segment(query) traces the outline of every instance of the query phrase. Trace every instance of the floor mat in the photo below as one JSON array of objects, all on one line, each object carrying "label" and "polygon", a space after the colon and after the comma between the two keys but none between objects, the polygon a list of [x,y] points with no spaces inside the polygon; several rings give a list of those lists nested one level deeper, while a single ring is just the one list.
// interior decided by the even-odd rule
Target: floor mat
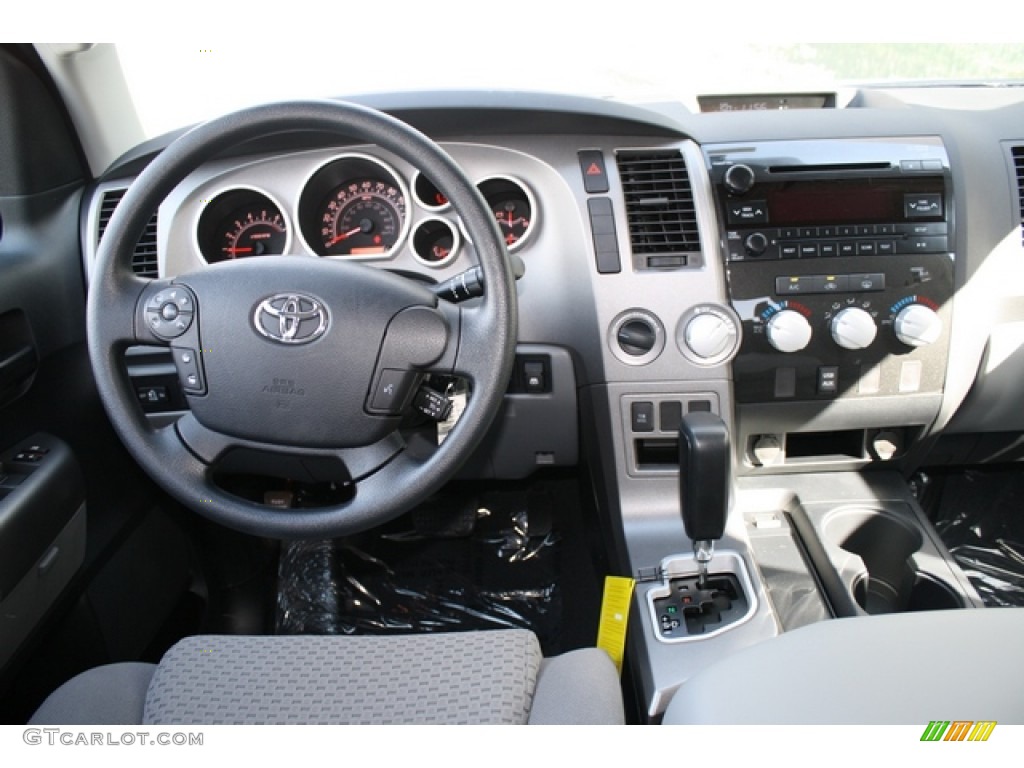
[{"label": "floor mat", "polygon": [[943,477],[935,520],[935,525],[945,544],[988,606],[1024,606],[1024,473],[1015,467],[1011,470],[967,471]]},{"label": "floor mat", "polygon": [[292,542],[282,549],[279,576],[277,631],[283,634],[386,634],[522,627],[535,631],[546,654],[551,655],[595,642],[600,582],[589,559],[574,482],[548,481],[497,489],[471,486],[448,492],[375,534],[331,541]]}]

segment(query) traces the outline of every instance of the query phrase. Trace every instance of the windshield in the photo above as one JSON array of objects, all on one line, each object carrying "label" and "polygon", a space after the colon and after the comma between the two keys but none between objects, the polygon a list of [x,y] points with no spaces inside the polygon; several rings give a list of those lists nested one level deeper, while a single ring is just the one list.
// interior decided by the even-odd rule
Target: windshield
[{"label": "windshield", "polygon": [[480,29],[472,29],[472,19],[459,18],[458,25],[442,25],[443,33],[413,24],[393,24],[380,44],[354,44],[347,33],[342,41],[323,44],[310,40],[259,45],[225,42],[206,47],[197,44],[144,42],[117,45],[122,64],[146,134],[152,136],[256,103],[286,99],[343,96],[382,91],[438,89],[504,89],[561,92],[634,102],[679,101],[693,106],[695,95],[833,89],[848,84],[934,82],[1004,83],[1024,80],[1024,44],[906,43],[726,44],[718,34],[713,43],[688,42],[697,35],[687,25],[686,3],[679,3],[661,8],[657,25],[648,25],[641,38],[627,25],[611,36],[600,18],[591,26],[586,16],[556,19],[553,10],[543,22],[507,43],[496,44],[495,31],[524,25],[523,17],[476,13]]}]

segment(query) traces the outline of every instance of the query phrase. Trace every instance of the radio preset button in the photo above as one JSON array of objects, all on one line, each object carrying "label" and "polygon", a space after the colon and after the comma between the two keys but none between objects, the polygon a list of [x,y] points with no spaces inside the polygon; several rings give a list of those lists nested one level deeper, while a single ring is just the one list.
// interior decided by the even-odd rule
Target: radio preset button
[{"label": "radio preset button", "polygon": [[896,242],[896,252],[900,254],[917,253],[921,253],[944,252],[948,250],[948,237],[910,237]]}]

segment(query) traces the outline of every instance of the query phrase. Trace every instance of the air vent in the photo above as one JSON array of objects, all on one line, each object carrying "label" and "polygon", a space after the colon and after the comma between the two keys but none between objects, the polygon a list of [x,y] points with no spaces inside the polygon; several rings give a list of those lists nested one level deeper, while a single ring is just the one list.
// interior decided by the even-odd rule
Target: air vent
[{"label": "air vent", "polygon": [[1011,147],[1011,151],[1015,168],[1018,193],[1018,200],[1021,222],[1021,226],[1022,246],[1024,246],[1024,145]]},{"label": "air vent", "polygon": [[650,267],[686,266],[691,256],[701,251],[693,196],[685,163],[679,151],[621,151],[616,158],[624,194],[633,254],[639,257]]},{"label": "air vent", "polygon": [[[158,277],[157,238],[157,225],[158,217],[155,211],[134,249],[132,265],[134,273],[144,277],[153,278]],[[100,206],[99,213],[97,241],[98,245],[115,210],[125,193],[126,189],[114,189],[104,192]]]}]

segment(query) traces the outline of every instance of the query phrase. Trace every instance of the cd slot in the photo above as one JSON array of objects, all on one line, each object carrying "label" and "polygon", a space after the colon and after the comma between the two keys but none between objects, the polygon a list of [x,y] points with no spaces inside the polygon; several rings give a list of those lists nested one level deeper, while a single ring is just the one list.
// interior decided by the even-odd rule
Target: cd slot
[{"label": "cd slot", "polygon": [[870,162],[866,163],[817,164],[784,165],[768,166],[768,172],[775,174],[804,173],[846,171],[868,171],[889,170],[893,167],[891,162]]}]

